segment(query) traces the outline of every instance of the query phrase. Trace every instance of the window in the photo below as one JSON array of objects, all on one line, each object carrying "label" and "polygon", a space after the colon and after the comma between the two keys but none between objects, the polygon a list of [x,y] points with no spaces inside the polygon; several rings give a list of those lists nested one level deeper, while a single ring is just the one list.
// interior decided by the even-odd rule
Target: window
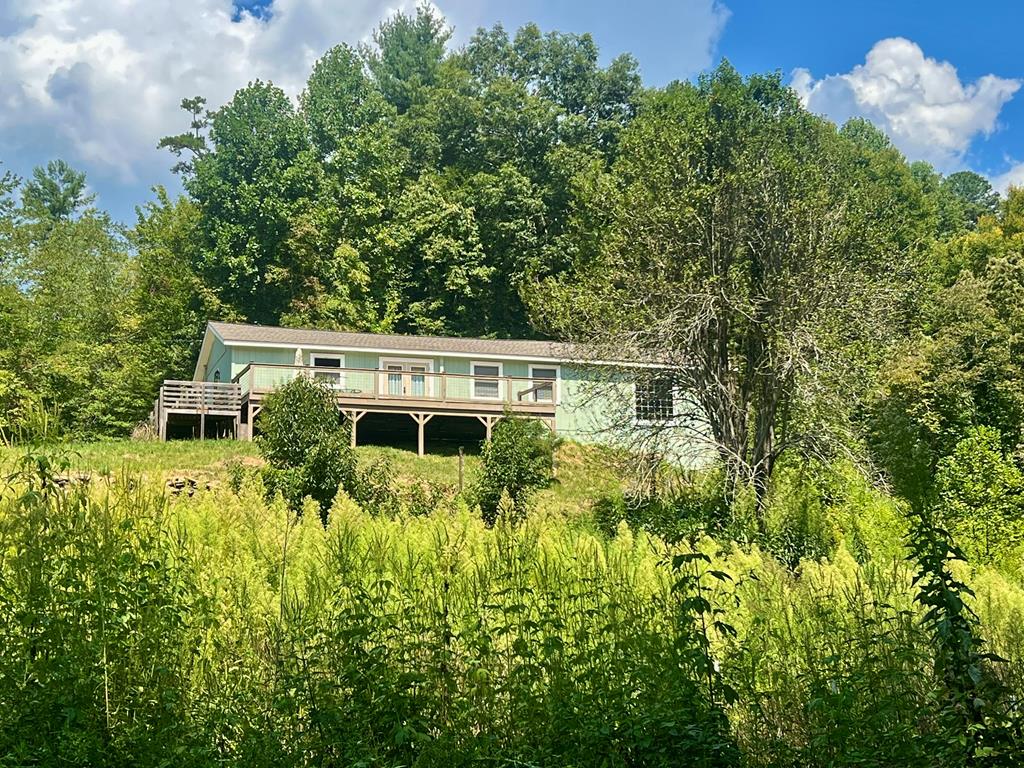
[{"label": "window", "polygon": [[343,358],[339,356],[333,356],[311,355],[310,360],[312,366],[316,369],[313,373],[314,379],[324,381],[335,387],[340,387],[342,383],[342,374],[341,370],[334,371],[325,369],[341,369],[343,366]]},{"label": "window", "polygon": [[636,382],[635,387],[635,409],[637,421],[648,423],[669,421],[675,416],[675,403],[673,383],[671,377],[662,376]]},{"label": "window", "polygon": [[557,366],[536,366],[530,365],[530,385],[533,390],[531,399],[536,402],[553,403],[556,399],[556,383],[559,377],[559,371]]},{"label": "window", "polygon": [[483,399],[500,399],[502,394],[499,379],[502,375],[502,363],[482,363],[472,362],[471,370],[474,377],[472,381],[472,397]]}]

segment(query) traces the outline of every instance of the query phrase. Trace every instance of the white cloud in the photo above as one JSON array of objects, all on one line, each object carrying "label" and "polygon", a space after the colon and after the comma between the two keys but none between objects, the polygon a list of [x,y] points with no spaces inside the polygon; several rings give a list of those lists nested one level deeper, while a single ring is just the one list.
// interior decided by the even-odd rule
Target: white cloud
[{"label": "white cloud", "polygon": [[807,69],[794,70],[792,84],[810,111],[824,114],[840,124],[853,116],[865,116],[885,131],[896,145],[910,158],[927,160],[944,172],[959,168],[973,139],[980,135],[989,135],[998,128],[997,120],[1002,107],[1020,89],[1021,81],[988,74],[973,83],[963,83],[953,64],[927,57],[916,43],[903,38],[889,38],[877,42],[868,53],[864,62],[845,74],[828,75],[816,81]]},{"label": "white cloud", "polygon": [[1004,173],[991,177],[991,182],[994,188],[1001,193],[1005,194],[1010,187],[1024,187],[1024,163],[1018,163],[1013,165]]},{"label": "white cloud", "polygon": [[212,107],[226,102],[237,88],[254,79],[272,80],[294,96],[300,91],[315,59],[333,44],[364,40],[382,18],[399,9],[412,10],[415,0],[275,0],[270,17],[264,21],[245,13],[235,22],[231,0],[178,0],[169,3],[144,0],[7,0],[0,18],[0,157],[8,167],[60,156],[121,184],[151,182],[155,176],[164,177],[172,158],[154,147],[161,136],[184,129],[187,117],[177,106],[183,96],[204,95]]}]

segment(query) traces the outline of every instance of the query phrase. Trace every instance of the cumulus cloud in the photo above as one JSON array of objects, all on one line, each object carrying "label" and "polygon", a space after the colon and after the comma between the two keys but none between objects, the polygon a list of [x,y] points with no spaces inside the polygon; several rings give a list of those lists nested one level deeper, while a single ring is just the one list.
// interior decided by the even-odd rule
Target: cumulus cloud
[{"label": "cumulus cloud", "polygon": [[991,182],[994,188],[1001,193],[1005,194],[1010,187],[1020,187],[1024,188],[1024,163],[1018,163],[1011,166],[1006,172],[992,177]]},{"label": "cumulus cloud", "polygon": [[212,107],[227,101],[235,90],[254,79],[272,80],[294,96],[300,91],[315,59],[334,43],[364,40],[381,19],[397,10],[413,10],[415,0],[276,0],[265,19],[237,10],[230,0],[177,0],[173,3],[130,0],[7,0],[0,17],[0,157],[10,168],[29,158],[33,162],[60,155],[98,175],[126,185],[165,175],[171,158],[154,148],[161,136],[184,129],[187,116],[178,109],[182,96],[204,95]]},{"label": "cumulus cloud", "polygon": [[959,168],[972,141],[979,135],[986,136],[997,130],[1000,110],[1020,87],[1021,81],[988,74],[972,83],[963,83],[951,63],[927,57],[916,43],[903,38],[891,38],[878,41],[868,53],[864,63],[856,66],[849,73],[829,75],[816,80],[806,68],[793,71],[792,85],[811,112],[823,113],[839,124],[854,116],[865,116],[885,131],[896,145],[910,158],[927,160],[944,172]]}]

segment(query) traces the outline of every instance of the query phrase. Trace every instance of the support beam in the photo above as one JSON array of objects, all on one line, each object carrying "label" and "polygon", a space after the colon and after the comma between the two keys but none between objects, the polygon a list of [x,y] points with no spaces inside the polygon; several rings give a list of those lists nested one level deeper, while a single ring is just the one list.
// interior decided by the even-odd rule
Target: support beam
[{"label": "support beam", "polygon": [[247,441],[253,441],[254,425],[254,417],[255,415],[251,398],[247,402],[247,412],[248,420]]},{"label": "support beam", "polygon": [[410,413],[409,415],[417,422],[418,428],[418,456],[425,456],[425,425],[433,418],[433,414],[427,413]]},{"label": "support beam", "polygon": [[486,439],[488,442],[491,438],[493,425],[502,417],[489,415],[484,416],[478,415],[477,418],[485,427],[486,431]]},{"label": "support beam", "polygon": [[351,447],[353,448],[357,447],[357,426],[359,421],[366,415],[367,411],[363,410],[344,410],[343,408],[342,412],[345,417],[349,420],[351,425],[350,442]]},{"label": "support beam", "polygon": [[205,435],[206,417],[205,412],[200,412],[199,431],[199,440],[205,440]]}]

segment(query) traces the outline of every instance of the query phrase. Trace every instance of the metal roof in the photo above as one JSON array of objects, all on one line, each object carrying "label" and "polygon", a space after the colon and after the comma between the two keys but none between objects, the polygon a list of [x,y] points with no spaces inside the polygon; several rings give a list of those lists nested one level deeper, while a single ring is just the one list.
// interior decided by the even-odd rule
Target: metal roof
[{"label": "metal roof", "polygon": [[244,344],[294,346],[314,348],[362,349],[447,354],[469,354],[490,357],[512,357],[538,359],[573,360],[569,344],[538,340],[513,340],[344,332],[229,323],[210,321],[209,328],[226,343],[240,345]]}]

